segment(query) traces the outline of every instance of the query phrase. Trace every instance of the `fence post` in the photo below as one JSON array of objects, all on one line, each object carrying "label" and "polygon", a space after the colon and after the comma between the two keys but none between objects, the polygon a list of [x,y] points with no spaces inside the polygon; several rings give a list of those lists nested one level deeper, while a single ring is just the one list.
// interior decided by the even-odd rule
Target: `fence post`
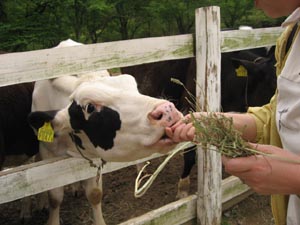
[{"label": "fence post", "polygon": [[[195,13],[196,17],[195,25],[196,31],[195,39],[196,41],[196,66],[197,70],[196,75],[196,90],[197,104],[201,107],[197,110],[213,112],[220,111],[220,96],[221,84],[220,78],[221,52],[220,21],[220,11],[219,7],[214,6],[196,9]],[[221,172],[221,159],[220,154],[214,151],[198,148],[198,187],[197,210],[197,223],[203,225],[217,225],[221,224],[221,206],[221,179],[222,181]],[[210,148],[213,146],[207,146]]]}]

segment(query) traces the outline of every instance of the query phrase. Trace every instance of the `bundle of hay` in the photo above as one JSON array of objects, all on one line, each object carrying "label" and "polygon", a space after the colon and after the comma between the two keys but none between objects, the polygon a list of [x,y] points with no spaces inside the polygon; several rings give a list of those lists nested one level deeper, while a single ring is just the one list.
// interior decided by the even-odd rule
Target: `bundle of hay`
[{"label": "bundle of hay", "polygon": [[[171,77],[171,81],[177,84],[182,86],[188,94],[187,102],[190,104],[192,112],[190,113],[191,117],[191,121],[186,122],[192,122],[195,128],[195,137],[193,142],[197,145],[199,145],[205,149],[210,145],[215,146],[217,151],[226,156],[234,158],[253,155],[257,153],[257,151],[250,149],[248,143],[242,139],[242,133],[235,129],[234,127],[232,118],[227,117],[223,114],[215,112],[208,112],[200,114],[200,116],[196,118],[193,114],[194,111],[200,112],[202,111],[200,106],[196,105],[197,103],[195,96],[193,96],[180,80]],[[215,150],[213,147],[209,149]]]},{"label": "bundle of hay", "polygon": [[191,121],[195,128],[195,132],[194,143],[201,146],[205,149],[210,145],[216,146],[215,150],[226,156],[234,158],[239,157],[249,156],[258,152],[250,148],[246,141],[241,138],[241,132],[234,128],[232,118],[226,117],[225,115],[218,113],[208,112],[206,113],[202,113],[197,119],[191,112]]}]

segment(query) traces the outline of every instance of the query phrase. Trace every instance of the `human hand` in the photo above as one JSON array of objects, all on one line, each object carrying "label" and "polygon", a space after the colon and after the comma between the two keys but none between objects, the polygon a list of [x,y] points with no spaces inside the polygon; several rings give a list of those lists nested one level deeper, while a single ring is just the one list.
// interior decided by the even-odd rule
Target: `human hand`
[{"label": "human hand", "polygon": [[270,156],[257,155],[248,157],[234,158],[222,157],[222,162],[225,168],[225,171],[240,178],[245,183],[249,186],[256,192],[262,194],[300,194],[300,156],[283,149],[274,146],[268,145],[250,144],[250,147],[257,150],[270,155]]},{"label": "human hand", "polygon": [[190,121],[191,121],[191,117],[190,114],[188,114],[181,120],[176,123],[171,127],[169,127],[165,128],[166,135],[172,140],[177,143],[179,142],[188,141],[193,141],[195,133],[195,129],[193,125]]}]

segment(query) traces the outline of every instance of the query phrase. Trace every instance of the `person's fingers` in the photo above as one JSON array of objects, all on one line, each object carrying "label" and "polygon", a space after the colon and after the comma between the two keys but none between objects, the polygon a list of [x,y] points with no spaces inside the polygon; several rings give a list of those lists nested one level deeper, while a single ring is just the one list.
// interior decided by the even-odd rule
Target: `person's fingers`
[{"label": "person's fingers", "polygon": [[168,127],[165,128],[165,133],[167,137],[172,138],[173,137],[173,133],[172,128]]},{"label": "person's fingers", "polygon": [[227,172],[234,175],[234,174],[239,173],[246,172],[252,169],[254,164],[257,163],[258,158],[257,157],[259,156],[251,156],[247,157],[233,158],[224,157],[222,158],[222,162],[225,168],[226,172]]},{"label": "person's fingers", "polygon": [[195,129],[192,123],[191,123],[187,124],[187,125],[183,127],[180,138],[183,140],[188,141],[192,141],[194,139]]},{"label": "person's fingers", "polygon": [[222,164],[227,164],[227,162],[232,158],[227,157],[223,155],[221,156]]},{"label": "person's fingers", "polygon": [[187,124],[186,123],[184,118],[178,121],[174,124],[171,126],[172,131],[175,131],[177,128],[183,124]]},{"label": "person's fingers", "polygon": [[248,143],[248,144],[250,148],[255,150],[258,151],[265,153],[269,153],[270,154],[274,152],[274,148],[276,147],[272,146],[272,147],[269,145],[265,145],[254,143]]},{"label": "person's fingers", "polygon": [[175,130],[173,130],[173,139],[175,142],[179,142],[182,140],[182,136],[183,134],[182,133],[183,127],[187,126],[185,124],[181,124],[177,126]]},{"label": "person's fingers", "polygon": [[181,124],[174,130],[173,131],[173,140],[176,142],[186,141],[193,140],[195,130],[193,126],[194,125],[190,123],[188,124]]},{"label": "person's fingers", "polygon": [[191,141],[195,140],[194,139],[195,133],[195,127],[191,124],[192,125],[189,129],[187,133],[187,139]]}]

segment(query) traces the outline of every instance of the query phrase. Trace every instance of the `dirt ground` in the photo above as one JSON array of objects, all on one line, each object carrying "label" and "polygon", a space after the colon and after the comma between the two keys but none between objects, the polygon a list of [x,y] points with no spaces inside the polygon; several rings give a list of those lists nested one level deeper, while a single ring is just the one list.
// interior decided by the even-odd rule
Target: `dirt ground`
[{"label": "dirt ground", "polygon": [[[183,164],[183,159],[181,155],[177,155],[170,161],[157,178],[145,195],[140,198],[136,199],[133,194],[134,190],[134,183],[136,176],[136,169],[134,165],[130,167],[104,175],[103,180],[104,193],[102,206],[105,220],[108,225],[115,225],[137,216],[142,215],[147,212],[160,207],[176,200],[177,184]],[[268,196],[262,196],[254,194],[249,197],[222,214],[222,225],[273,225]],[[92,213],[85,196],[74,197],[70,192],[66,192],[63,204],[61,210],[61,215],[62,225],[92,225]],[[34,211],[31,219],[22,223],[19,219],[20,201],[18,200],[13,202],[0,205],[0,225],[41,225],[46,224],[48,214],[46,210],[42,211]],[[197,188],[196,185],[196,167],[192,169],[191,180],[191,193],[195,193]],[[151,160],[149,171],[153,171],[158,166],[162,159]]]}]

